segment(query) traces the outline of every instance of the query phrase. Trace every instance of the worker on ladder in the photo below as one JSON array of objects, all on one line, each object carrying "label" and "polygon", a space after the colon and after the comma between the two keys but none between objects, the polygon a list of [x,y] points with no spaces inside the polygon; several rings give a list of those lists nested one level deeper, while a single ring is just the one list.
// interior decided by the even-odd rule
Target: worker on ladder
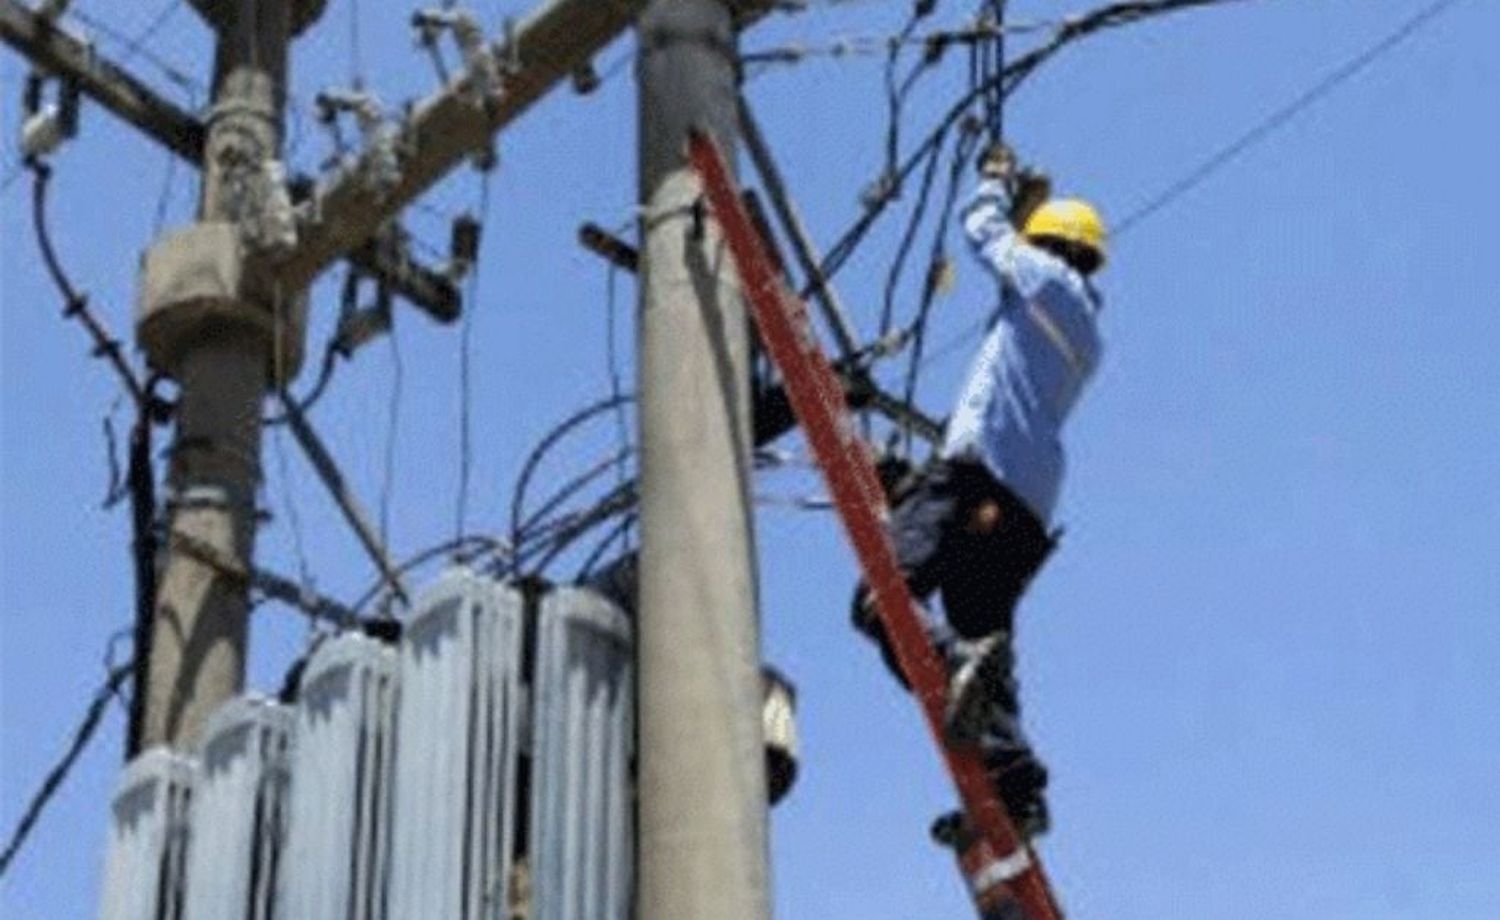
[{"label": "worker on ladder", "polygon": [[[980,181],[960,220],[975,254],[998,282],[998,308],[969,371],[937,458],[896,501],[889,529],[912,595],[922,602],[941,592],[945,618],[920,605],[926,630],[948,664],[951,680],[946,716],[951,743],[976,746],[1016,829],[1026,839],[1047,830],[1046,772],[1022,732],[1012,644],[1016,603],[1056,544],[1050,524],[1065,466],[1059,431],[1097,365],[1101,351],[1097,320],[1103,302],[1091,279],[1104,262],[1105,226],[1095,209],[1080,200],[1049,200],[1050,185],[1044,177],[1018,169],[1011,149],[996,142],[979,159]],[[866,587],[861,584],[854,603],[854,625],[884,646],[886,660],[903,684]]]}]

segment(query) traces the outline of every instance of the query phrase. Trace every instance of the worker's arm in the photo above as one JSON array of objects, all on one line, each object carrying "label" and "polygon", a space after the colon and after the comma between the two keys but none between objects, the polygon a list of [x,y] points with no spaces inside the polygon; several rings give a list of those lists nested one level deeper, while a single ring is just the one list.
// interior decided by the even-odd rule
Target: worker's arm
[{"label": "worker's arm", "polygon": [[1060,270],[1058,261],[1027,243],[1014,225],[1025,220],[1026,213],[1018,214],[1010,190],[1012,184],[1019,184],[1027,213],[1046,197],[1048,184],[1044,178],[1031,174],[1023,174],[1019,183],[1015,180],[1016,169],[1013,154],[1001,144],[988,150],[980,162],[981,180],[961,216],[964,232],[977,257],[1003,282],[1008,281],[1025,299],[1033,296]]},{"label": "worker's arm", "polygon": [[998,280],[1007,281],[1025,298],[1033,297],[1059,270],[1057,260],[1027,243],[1011,222],[1012,199],[1003,181],[993,178],[982,179],[962,215],[964,232],[977,257],[993,272]]}]

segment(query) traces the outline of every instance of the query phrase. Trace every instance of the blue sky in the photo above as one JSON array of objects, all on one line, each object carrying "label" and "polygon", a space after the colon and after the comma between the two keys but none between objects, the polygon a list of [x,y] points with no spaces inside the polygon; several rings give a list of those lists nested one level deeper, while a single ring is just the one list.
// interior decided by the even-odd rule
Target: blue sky
[{"label": "blue sky", "polygon": [[[1054,772],[1055,829],[1043,849],[1071,917],[1123,919],[1259,917],[1464,920],[1500,916],[1500,564],[1500,290],[1491,271],[1500,186],[1496,177],[1499,4],[1460,0],[1410,41],[1119,240],[1105,274],[1107,362],[1068,431],[1071,469],[1059,515],[1068,537],[1022,607],[1022,671],[1029,726]],[[4,191],[0,274],[0,827],[9,829],[102,678],[104,641],[131,618],[126,515],[99,511],[108,471],[99,421],[117,399],[114,381],[59,312],[32,241],[25,179]],[[778,916],[906,920],[969,915],[955,872],[924,831],[952,798],[911,705],[845,624],[852,559],[830,516],[765,505],[758,517],[766,654],[800,684],[803,781],[772,819]],[[1008,107],[1007,125],[1020,152],[1118,219],[1427,5],[1425,0],[1262,1],[1145,24],[1072,48],[1034,78]],[[474,332],[476,417],[472,517],[479,529],[502,529],[519,461],[555,420],[607,391],[605,271],[572,241],[579,222],[629,222],[635,194],[634,91],[628,66],[589,99],[557,93],[502,138]],[[748,88],[813,232],[826,246],[857,212],[856,194],[879,170],[884,119],[877,61],[815,60],[758,76]],[[97,110],[86,111],[83,136],[58,158],[54,230],[69,270],[118,332],[129,332],[137,257],[151,238],[166,158]],[[406,309],[397,322],[402,373],[391,538],[401,554],[443,539],[452,527],[457,465],[457,333]],[[15,920],[86,916],[95,911],[107,804],[119,767],[122,717],[113,713],[0,889],[0,913]],[[371,578],[359,548],[289,442],[287,480],[267,439],[265,501],[277,515],[260,540],[263,563],[294,573],[291,503],[320,589],[352,598]],[[378,505],[395,361],[383,341],[342,369],[315,417],[365,502]],[[361,30],[371,83],[390,100],[427,92],[434,78],[395,16],[366,1]],[[855,2],[775,19],[745,39],[746,49],[894,31],[903,3]],[[303,100],[349,75],[349,0],[332,0],[327,18],[296,49],[295,94]],[[889,218],[838,283],[864,330],[872,331],[898,228]],[[268,607],[255,614],[252,684],[271,689],[307,634],[297,617]],[[987,310],[991,292],[977,267],[961,259],[957,290],[938,304],[935,341],[945,341]],[[207,33],[182,9],[152,48],[192,76],[207,73]],[[909,143],[967,79],[956,56],[921,92],[906,125]],[[926,373],[920,398],[942,415],[964,366],[962,347]],[[21,63],[1,56],[5,171],[13,167]],[[132,34],[162,5],[79,0],[81,10]],[[553,458],[552,482],[584,468],[612,443],[610,425]],[[190,219],[196,186],[179,168],[164,210],[170,226]],[[757,489],[770,497],[817,493],[806,473],[770,472]],[[473,204],[477,180],[463,174],[430,199],[442,213]],[[1014,0],[1016,18],[1045,19],[1086,4]],[[338,305],[331,283],[314,298],[316,350]],[[327,145],[308,122],[292,158],[311,169]],[[618,299],[627,382],[633,288],[622,278]],[[445,222],[416,211],[410,226],[432,241],[446,240]],[[970,5],[941,3],[937,23],[957,23]],[[482,0],[477,7],[496,18],[526,5]],[[605,66],[628,54],[628,41],[601,56]],[[171,88],[147,59],[132,66]]]}]

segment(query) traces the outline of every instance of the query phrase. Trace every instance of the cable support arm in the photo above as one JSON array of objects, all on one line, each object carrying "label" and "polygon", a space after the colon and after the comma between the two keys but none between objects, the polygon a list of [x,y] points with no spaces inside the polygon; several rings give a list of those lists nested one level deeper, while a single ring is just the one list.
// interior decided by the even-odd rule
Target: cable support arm
[{"label": "cable support arm", "polygon": [[[513,27],[504,41],[492,43],[441,90],[416,104],[401,126],[394,145],[403,153],[400,180],[388,189],[374,188],[355,170],[341,170],[320,187],[309,210],[312,219],[303,229],[298,248],[273,268],[287,290],[303,290],[352,243],[371,237],[382,223],[442,179],[469,156],[488,149],[493,135],[515,120],[555,86],[563,82],[628,27],[644,4],[641,0],[552,0]],[[486,89],[490,60],[503,64],[499,90]]]}]

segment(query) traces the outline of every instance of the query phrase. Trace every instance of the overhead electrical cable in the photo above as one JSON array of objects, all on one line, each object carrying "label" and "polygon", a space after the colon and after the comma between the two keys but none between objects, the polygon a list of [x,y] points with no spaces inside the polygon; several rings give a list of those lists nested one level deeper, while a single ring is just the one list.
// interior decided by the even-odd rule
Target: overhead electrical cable
[{"label": "overhead electrical cable", "polygon": [[[914,149],[901,164],[888,187],[897,188],[930,156],[931,149],[941,143],[947,132],[965,116],[976,101],[993,86],[999,86],[1006,98],[1039,66],[1071,43],[1098,32],[1139,22],[1152,17],[1193,7],[1228,4],[1247,0],[1130,0],[1112,4],[1064,21],[1050,39],[1010,63],[992,79],[972,88],[953,104],[923,142]],[[821,273],[831,279],[844,265],[895,197],[888,194],[866,204],[865,210],[825,255]]]},{"label": "overhead electrical cable", "polygon": [[[455,515],[455,538],[461,538],[466,532],[473,460],[472,385],[472,340],[475,317],[481,302],[481,260],[477,256],[469,271],[465,308],[460,332],[459,355],[459,479]],[[480,170],[479,224],[484,227],[489,222],[491,194],[491,170]]]},{"label": "overhead electrical cable", "polygon": [[[1444,13],[1458,4],[1462,0],[1436,0],[1402,23],[1394,30],[1340,66],[1282,107],[1277,109],[1200,164],[1185,173],[1120,221],[1111,234],[1117,239],[1174,203],[1237,158],[1268,139],[1321,99],[1367,69],[1386,54],[1405,42]],[[929,367],[957,353],[981,329],[989,322],[985,319],[971,324],[947,340],[922,361],[923,368]]]},{"label": "overhead electrical cable", "polygon": [[1383,56],[1411,38],[1426,25],[1457,4],[1461,0],[1436,0],[1400,24],[1398,28],[1329,73],[1321,80],[1212,155],[1120,220],[1111,233],[1117,238],[1189,192],[1226,165],[1267,138],[1324,97],[1365,70]]},{"label": "overhead electrical cable", "polygon": [[44,264],[64,302],[63,317],[77,320],[86,330],[94,346],[94,354],[108,362],[122,385],[137,404],[151,408],[144,386],[127,361],[121,343],[111,335],[90,307],[87,297],[75,288],[62,266],[51,237],[47,212],[48,193],[52,172],[51,167],[39,161],[31,161],[28,165],[34,175],[33,196],[33,227]]},{"label": "overhead electrical cable", "polygon": [[522,534],[522,518],[526,495],[531,481],[542,461],[553,447],[572,432],[592,419],[634,400],[633,394],[624,393],[612,396],[591,404],[567,417],[544,436],[524,462],[513,493],[511,507],[511,534],[512,546],[519,544]]},{"label": "overhead electrical cable", "polygon": [[134,671],[134,662],[127,662],[119,665],[109,672],[103,684],[94,694],[85,710],[83,718],[75,730],[63,755],[56,764],[46,775],[26,807],[0,855],[0,878],[8,871],[47,806],[64,782],[97,730],[110,703]]}]

